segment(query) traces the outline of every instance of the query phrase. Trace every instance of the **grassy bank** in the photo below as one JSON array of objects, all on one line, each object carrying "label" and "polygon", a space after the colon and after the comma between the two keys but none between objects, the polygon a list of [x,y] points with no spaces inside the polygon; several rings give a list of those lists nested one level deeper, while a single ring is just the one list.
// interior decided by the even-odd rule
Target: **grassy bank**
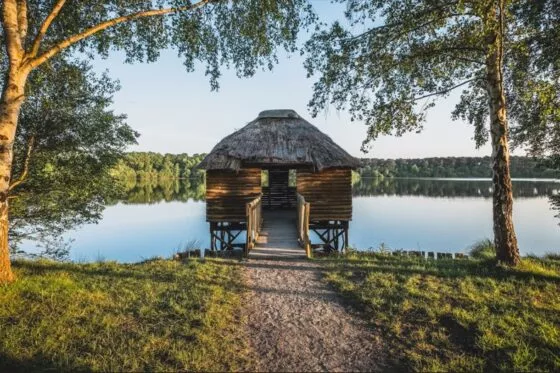
[{"label": "grassy bank", "polygon": [[127,265],[112,263],[80,264],[65,264],[42,261],[38,262],[22,261],[14,264],[17,281],[9,286],[0,286],[0,370],[19,370],[26,371],[49,370],[156,371],[199,370],[221,371],[238,369],[245,364],[246,348],[237,328],[240,303],[238,267],[221,265],[219,260],[207,260],[205,264],[194,261],[186,263],[159,260],[139,264]]},{"label": "grassy bank", "polygon": [[392,256],[388,254],[354,253],[343,259],[324,259],[330,270],[326,272],[326,279],[348,299],[360,308],[381,333],[382,342],[387,348],[393,367],[423,371],[560,371],[560,260],[552,258],[547,260],[527,259],[516,269],[498,267],[489,260],[448,260],[428,261],[416,258]]}]

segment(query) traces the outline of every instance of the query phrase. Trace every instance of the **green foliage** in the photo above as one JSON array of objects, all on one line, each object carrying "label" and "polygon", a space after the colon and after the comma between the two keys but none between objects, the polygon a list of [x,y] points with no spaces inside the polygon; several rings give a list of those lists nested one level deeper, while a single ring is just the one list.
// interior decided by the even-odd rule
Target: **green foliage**
[{"label": "green foliage", "polygon": [[[82,54],[108,56],[111,51],[123,51],[127,62],[144,61],[155,62],[163,49],[173,48],[183,60],[187,71],[193,71],[197,65],[203,65],[213,88],[217,88],[221,65],[235,69],[239,76],[251,76],[259,69],[271,69],[276,60],[277,48],[295,51],[298,31],[308,25],[315,18],[305,0],[277,1],[273,0],[209,1],[169,0],[99,0],[80,2],[79,6],[71,3],[65,4],[42,40],[39,55],[55,47],[62,41],[112,19],[155,9],[185,7],[193,4],[197,9],[187,9],[162,16],[143,17],[117,24],[94,34],[70,46],[69,53],[78,52]],[[51,0],[38,0],[33,2],[27,1],[29,26],[26,45],[30,46],[41,25],[52,9],[55,1]],[[5,36],[0,27],[0,41]]]},{"label": "green foliage", "polygon": [[[449,177],[459,177],[463,178],[474,177],[481,177],[488,178],[492,176],[491,163],[491,157],[439,157],[435,158],[405,159],[369,159],[365,158],[361,160],[363,166],[359,170],[361,177],[438,177],[442,178]],[[560,178],[560,170],[544,160],[530,157],[512,156],[510,159],[510,169],[512,177],[523,178]]]},{"label": "green foliage", "polygon": [[481,259],[485,259],[489,260],[495,258],[496,254],[496,249],[493,243],[490,239],[485,239],[475,243],[469,250],[470,255],[474,258]]},{"label": "green foliage", "polygon": [[18,241],[25,238],[37,240],[47,246],[57,243],[62,232],[81,224],[94,222],[99,219],[107,199],[119,192],[108,172],[111,166],[121,157],[126,146],[135,143],[137,135],[125,122],[125,116],[116,114],[110,109],[113,94],[119,89],[118,84],[108,78],[105,74],[98,76],[92,73],[89,65],[78,62],[69,63],[62,59],[55,59],[32,72],[27,89],[27,99],[22,108],[16,139],[12,181],[21,179],[22,183],[10,191],[11,247],[16,250]]},{"label": "green foliage", "polygon": [[428,260],[404,256],[355,252],[344,259],[330,260],[326,280],[337,288],[346,298],[360,307],[378,331],[391,361],[388,370],[412,371],[505,371],[556,371],[560,369],[560,334],[558,328],[560,321],[560,264],[554,260],[524,259],[517,268],[501,267],[487,261],[473,260]]},{"label": "green foliage", "polygon": [[46,261],[18,261],[13,264],[18,281],[12,285],[0,287],[0,357],[0,370],[43,371],[234,371],[245,366],[247,354],[246,341],[239,336],[240,286],[238,268],[223,261],[207,259],[205,263],[156,260],[138,264],[97,263],[93,264],[64,264]]},{"label": "green foliage", "polygon": [[110,173],[115,177],[122,180],[130,179],[141,180],[160,180],[168,178],[193,178],[202,179],[205,171],[193,169],[204,159],[205,154],[197,154],[189,155],[185,153],[181,154],[163,154],[152,152],[130,152],[125,155],[115,166]]},{"label": "green foliage", "polygon": [[556,0],[530,1],[503,1],[504,29],[500,29],[497,20],[499,2],[492,0],[477,1],[379,0],[368,1],[336,0],[346,4],[345,18],[315,32],[306,44],[307,58],[305,64],[309,76],[317,76],[313,97],[309,104],[314,115],[331,105],[340,110],[347,108],[353,120],[363,120],[369,127],[364,147],[381,135],[401,135],[407,132],[422,130],[427,111],[434,106],[436,99],[447,96],[455,89],[464,88],[461,98],[453,113],[453,119],[461,118],[474,126],[477,147],[487,141],[489,110],[487,90],[491,84],[486,65],[495,53],[496,33],[504,34],[504,85],[509,118],[515,143],[528,145],[531,152],[537,155],[548,149],[555,151],[560,145],[560,55],[557,47],[560,43],[560,8]]},{"label": "green foliage", "polygon": [[549,260],[560,261],[560,254],[554,253],[548,253],[546,254],[545,254],[544,258]]}]

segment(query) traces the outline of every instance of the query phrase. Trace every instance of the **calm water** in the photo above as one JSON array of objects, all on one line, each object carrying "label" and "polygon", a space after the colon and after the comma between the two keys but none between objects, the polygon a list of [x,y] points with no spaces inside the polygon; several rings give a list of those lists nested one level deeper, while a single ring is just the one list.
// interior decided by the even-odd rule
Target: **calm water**
[{"label": "calm water", "polygon": [[[466,252],[475,241],[492,236],[491,206],[491,184],[490,180],[458,179],[408,179],[388,180],[364,179],[353,187],[353,220],[350,225],[350,244],[359,249],[377,248],[382,244],[392,249],[413,249],[446,252]],[[197,241],[201,246],[208,247],[209,241],[208,225],[205,221],[205,207],[203,186],[193,187],[175,182],[170,185],[156,187],[139,185],[129,191],[126,199],[106,208],[99,224],[85,225],[65,235],[74,240],[70,255],[73,260],[88,261],[100,259],[133,262],[156,256],[168,256],[191,241]],[[549,252],[560,252],[560,219],[556,218],[557,211],[551,210],[549,196],[556,195],[560,189],[560,181],[515,180],[514,185],[514,218],[520,249],[525,254],[542,255]],[[28,241],[24,248],[32,251],[34,244]]]}]

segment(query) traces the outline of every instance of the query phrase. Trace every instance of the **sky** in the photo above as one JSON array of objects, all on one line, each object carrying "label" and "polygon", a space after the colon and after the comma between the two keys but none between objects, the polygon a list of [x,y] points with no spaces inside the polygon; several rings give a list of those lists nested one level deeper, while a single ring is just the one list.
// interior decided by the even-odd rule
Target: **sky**
[{"label": "sky", "polygon": [[[331,108],[312,119],[306,105],[312,97],[313,79],[307,79],[303,64],[304,57],[281,53],[278,65],[271,71],[259,71],[253,78],[238,79],[233,71],[224,70],[221,78],[219,91],[211,91],[208,79],[202,67],[188,74],[174,50],[165,50],[157,62],[150,64],[124,64],[124,55],[114,54],[105,60],[94,60],[94,69],[98,71],[108,70],[111,77],[120,81],[122,88],[114,97],[114,111],[128,115],[128,124],[141,134],[137,145],[130,147],[129,151],[151,151],[165,153],[198,153],[209,152],[222,138],[256,118],[260,111],[270,109],[292,109],[329,136],[353,156],[383,158],[411,158],[457,156],[485,156],[491,153],[489,145],[476,150],[473,138],[473,128],[467,123],[451,120],[451,113],[458,99],[460,91],[441,101],[430,112],[423,130],[420,134],[412,133],[400,137],[384,136],[375,141],[366,155],[360,151],[361,145],[366,136],[366,126],[360,122],[351,122],[348,114]],[[330,21],[342,15],[342,9],[325,1],[314,1],[314,7],[323,20]],[[307,35],[301,35],[301,42],[305,41]]]}]

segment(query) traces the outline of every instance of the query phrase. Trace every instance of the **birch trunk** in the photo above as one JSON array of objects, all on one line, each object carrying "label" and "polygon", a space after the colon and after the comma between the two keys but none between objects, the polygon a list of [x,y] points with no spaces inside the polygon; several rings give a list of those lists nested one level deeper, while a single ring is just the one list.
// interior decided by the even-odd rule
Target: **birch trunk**
[{"label": "birch trunk", "polygon": [[8,197],[11,174],[13,155],[13,148],[19,114],[21,106],[24,100],[25,83],[27,78],[28,72],[27,70],[15,67],[10,67],[0,100],[0,283],[12,281],[14,278],[11,270],[8,237],[9,224],[8,213]]},{"label": "birch trunk", "polygon": [[[508,141],[508,125],[503,80],[503,34],[501,30],[504,24],[502,12],[494,12],[497,28],[489,34],[490,49],[486,59],[487,89],[489,99],[490,119],[490,127],[492,151],[493,187],[493,226],[497,260],[508,265],[517,265],[520,259],[518,245],[513,222],[513,202],[512,185],[510,173],[510,159]],[[503,9],[503,1],[500,9]]]}]

